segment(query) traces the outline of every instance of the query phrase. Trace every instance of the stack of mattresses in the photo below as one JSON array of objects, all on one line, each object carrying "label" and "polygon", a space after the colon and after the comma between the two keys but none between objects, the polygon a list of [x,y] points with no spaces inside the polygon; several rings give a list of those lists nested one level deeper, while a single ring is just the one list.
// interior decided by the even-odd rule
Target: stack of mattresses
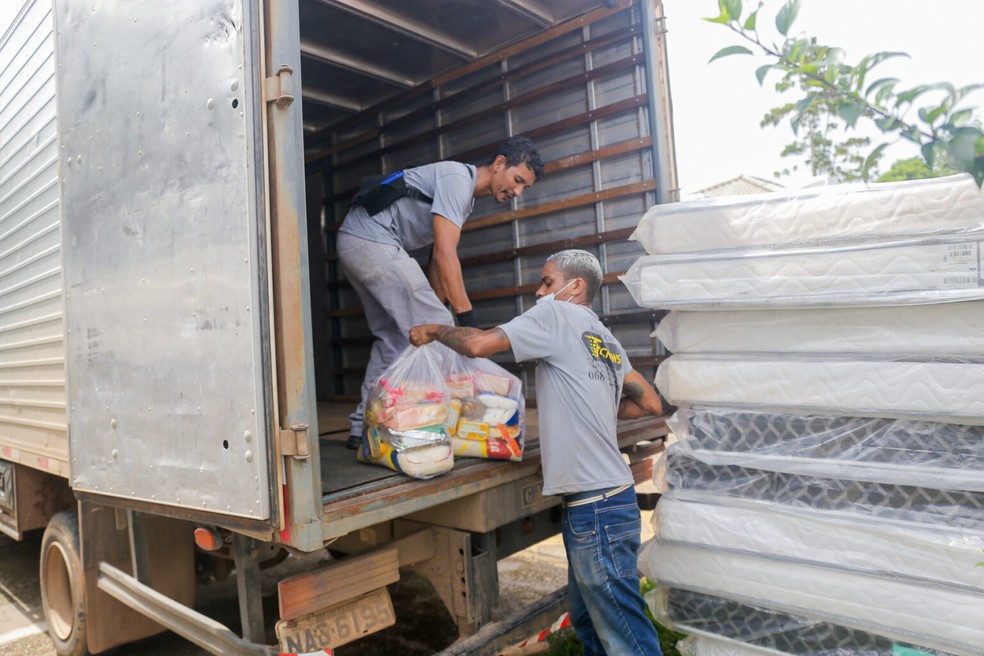
[{"label": "stack of mattresses", "polygon": [[968,176],[866,187],[844,186],[802,193],[658,206],[646,215],[635,236],[648,250],[623,279],[641,306],[672,310],[655,334],[672,354],[657,371],[656,386],[680,409],[670,424],[680,441],[669,450],[667,489],[653,516],[657,537],[645,546],[639,562],[644,574],[660,584],[651,600],[655,613],[690,635],[685,647],[692,655],[743,654],[878,655],[949,654],[980,656],[984,649],[984,523],[984,279],[981,242],[984,238],[984,196]]}]

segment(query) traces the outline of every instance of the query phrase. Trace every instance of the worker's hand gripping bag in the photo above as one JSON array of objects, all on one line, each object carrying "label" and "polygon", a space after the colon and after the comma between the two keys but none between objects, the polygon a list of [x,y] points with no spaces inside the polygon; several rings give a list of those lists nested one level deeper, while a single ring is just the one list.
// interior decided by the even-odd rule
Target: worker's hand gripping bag
[{"label": "worker's hand gripping bag", "polygon": [[408,347],[381,376],[370,390],[365,410],[364,431],[357,459],[361,462],[381,465],[415,478],[427,479],[449,471],[453,466],[452,449],[446,427],[450,406],[450,397],[440,367],[442,356],[431,344],[420,347]]},{"label": "worker's hand gripping bag", "polygon": [[525,419],[525,405],[521,380],[490,360],[483,358],[470,358],[445,348],[443,368],[446,383],[451,396],[451,406],[447,424],[455,457],[472,457],[521,461],[524,448]]}]

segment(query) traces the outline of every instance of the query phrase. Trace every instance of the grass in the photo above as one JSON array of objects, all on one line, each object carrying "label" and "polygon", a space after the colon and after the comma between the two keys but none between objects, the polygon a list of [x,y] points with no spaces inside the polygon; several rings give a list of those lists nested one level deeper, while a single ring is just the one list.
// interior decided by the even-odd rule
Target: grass
[{"label": "grass", "polygon": [[[572,627],[547,637],[551,647],[549,656],[582,656],[584,650]],[[646,615],[652,621],[656,628],[663,656],[681,656],[676,646],[679,641],[687,635],[674,631],[664,626],[655,620],[647,607],[645,611]],[[656,587],[654,583],[642,578],[641,593],[644,595],[649,591]]]}]

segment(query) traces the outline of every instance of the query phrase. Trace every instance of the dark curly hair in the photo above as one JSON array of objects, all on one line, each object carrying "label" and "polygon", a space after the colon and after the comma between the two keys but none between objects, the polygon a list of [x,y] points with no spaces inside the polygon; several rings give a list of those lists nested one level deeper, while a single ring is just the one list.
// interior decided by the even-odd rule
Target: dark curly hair
[{"label": "dark curly hair", "polygon": [[532,170],[537,180],[542,177],[544,169],[542,160],[532,141],[528,138],[520,136],[513,136],[502,143],[492,157],[490,163],[501,155],[505,157],[506,165],[512,167],[524,163]]}]

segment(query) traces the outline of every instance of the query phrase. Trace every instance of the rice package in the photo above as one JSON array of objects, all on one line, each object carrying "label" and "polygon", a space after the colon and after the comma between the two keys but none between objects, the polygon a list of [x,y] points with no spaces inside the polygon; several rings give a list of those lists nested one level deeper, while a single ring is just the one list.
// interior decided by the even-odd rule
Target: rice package
[{"label": "rice package", "polygon": [[525,403],[520,380],[492,361],[484,358],[468,358],[446,348],[443,367],[446,385],[451,397],[450,408],[446,424],[455,456],[521,461],[524,449],[525,417]]},{"label": "rice package", "polygon": [[424,479],[431,478],[452,469],[454,460],[447,427],[451,399],[440,366],[443,356],[433,344],[420,347],[408,347],[381,376],[370,390],[364,414],[364,430],[357,458],[360,462],[381,465],[415,478]]}]

